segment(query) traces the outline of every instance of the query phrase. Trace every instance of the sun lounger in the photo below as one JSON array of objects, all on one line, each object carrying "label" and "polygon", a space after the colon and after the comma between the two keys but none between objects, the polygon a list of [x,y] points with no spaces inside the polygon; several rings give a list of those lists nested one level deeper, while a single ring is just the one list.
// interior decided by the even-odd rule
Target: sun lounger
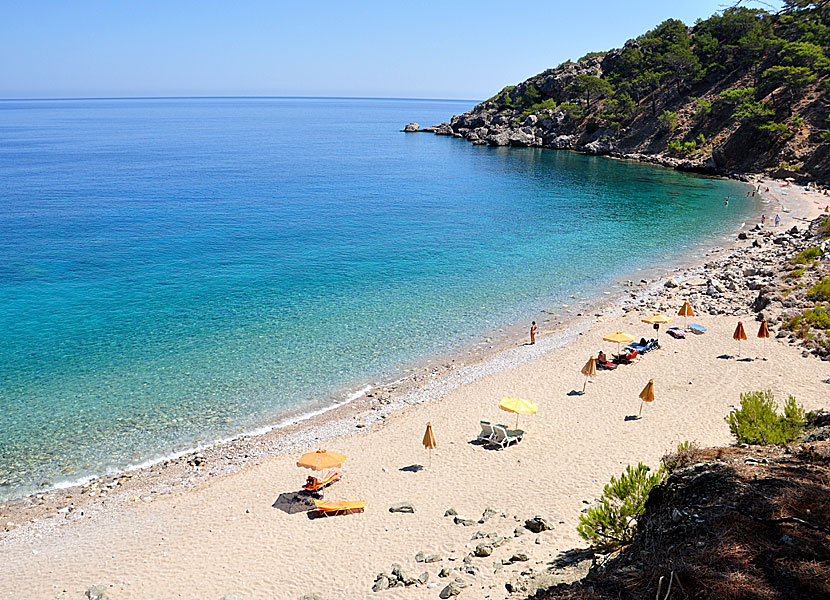
[{"label": "sun lounger", "polygon": [[480,421],[481,431],[477,438],[486,442],[492,441],[495,437],[495,433],[493,427],[491,423],[487,421]]},{"label": "sun lounger", "polygon": [[696,334],[701,335],[699,334],[703,334],[708,330],[704,327],[696,324],[690,324],[688,327],[689,330]]},{"label": "sun lounger", "polygon": [[672,327],[667,330],[668,334],[676,339],[685,339],[685,331],[677,327]]},{"label": "sun lounger", "polygon": [[524,433],[522,430],[509,430],[503,425],[495,425],[493,427],[496,437],[489,442],[500,447],[503,449],[514,443],[519,443],[522,441]]},{"label": "sun lounger", "polygon": [[313,499],[314,506],[326,516],[330,516],[340,514],[346,514],[352,512],[362,512],[366,506],[366,502],[362,501],[343,501],[333,502]]},{"label": "sun lounger", "polygon": [[603,363],[597,362],[596,364],[596,368],[602,370],[612,370],[617,369],[618,365],[611,362],[607,362]]},{"label": "sun lounger", "polygon": [[639,350],[631,350],[628,354],[613,355],[613,362],[620,364],[630,364],[636,360],[639,354]]},{"label": "sun lounger", "polygon": [[325,487],[339,480],[342,475],[339,471],[328,471],[322,478],[318,479],[312,477],[313,483],[307,483],[301,487],[302,489],[308,491],[316,491]]}]

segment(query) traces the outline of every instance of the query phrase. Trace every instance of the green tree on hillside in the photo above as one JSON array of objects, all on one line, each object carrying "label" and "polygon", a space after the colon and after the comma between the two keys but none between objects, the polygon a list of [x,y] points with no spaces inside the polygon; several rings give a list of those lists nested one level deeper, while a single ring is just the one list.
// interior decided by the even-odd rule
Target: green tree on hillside
[{"label": "green tree on hillside", "polygon": [[613,92],[613,87],[606,81],[600,78],[585,74],[583,74],[576,77],[568,88],[571,93],[584,99],[586,107],[586,112],[589,112],[591,107],[591,101],[605,97]]}]

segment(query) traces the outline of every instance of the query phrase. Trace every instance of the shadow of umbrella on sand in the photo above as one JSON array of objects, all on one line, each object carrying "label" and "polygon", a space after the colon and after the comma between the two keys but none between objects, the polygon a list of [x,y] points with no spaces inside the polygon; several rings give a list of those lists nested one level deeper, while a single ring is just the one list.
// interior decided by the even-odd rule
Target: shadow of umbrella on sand
[{"label": "shadow of umbrella on sand", "polygon": [[294,514],[302,512],[307,512],[314,509],[314,505],[309,502],[309,495],[296,492],[288,492],[280,494],[272,506],[289,514]]}]

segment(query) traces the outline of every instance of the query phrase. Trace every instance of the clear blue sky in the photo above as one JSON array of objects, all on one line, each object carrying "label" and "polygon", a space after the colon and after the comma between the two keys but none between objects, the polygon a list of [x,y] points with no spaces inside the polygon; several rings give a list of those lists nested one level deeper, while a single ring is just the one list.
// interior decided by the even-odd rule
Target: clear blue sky
[{"label": "clear blue sky", "polygon": [[0,98],[177,95],[328,95],[482,99],[511,84],[588,51],[617,47],[667,18],[678,18],[689,24],[726,7],[724,0],[628,0],[603,0],[499,2],[489,0],[432,2],[293,0],[23,0],[2,0],[0,27]]}]

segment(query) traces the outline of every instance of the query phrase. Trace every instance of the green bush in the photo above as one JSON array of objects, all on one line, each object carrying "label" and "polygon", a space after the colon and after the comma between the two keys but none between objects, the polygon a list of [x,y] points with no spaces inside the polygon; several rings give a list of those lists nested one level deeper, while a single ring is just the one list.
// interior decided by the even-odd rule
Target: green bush
[{"label": "green bush", "polygon": [[666,455],[662,457],[661,462],[668,472],[693,464],[698,461],[698,458],[700,449],[697,443],[692,441],[684,441],[678,445],[675,452]]},{"label": "green bush", "polygon": [[758,130],[764,133],[773,140],[777,140],[785,137],[790,134],[789,128],[786,124],[773,121],[769,121],[757,126]]},{"label": "green bush", "polygon": [[584,109],[581,105],[571,102],[564,102],[559,105],[559,109],[563,110],[567,115],[576,119],[582,119],[584,116]]},{"label": "green bush", "polygon": [[696,110],[692,117],[693,120],[698,121],[706,117],[711,113],[712,109],[712,103],[708,101],[698,98],[695,103]]},{"label": "green bush", "polygon": [[824,217],[819,225],[818,230],[819,235],[823,238],[830,236],[830,217]]},{"label": "green bush", "polygon": [[635,531],[637,518],[645,511],[645,503],[652,488],[665,477],[665,469],[662,465],[655,473],[649,473],[649,468],[641,463],[635,467],[627,466],[625,472],[618,478],[612,477],[610,483],[605,486],[599,505],[588,509],[587,513],[580,516],[577,531],[581,537],[599,549],[608,550],[629,543]]},{"label": "green bush", "polygon": [[675,129],[677,122],[678,117],[677,113],[667,110],[662,113],[658,118],[660,125],[665,129],[670,131]]},{"label": "green bush", "polygon": [[603,57],[608,53],[606,52],[589,52],[582,57],[576,62],[580,62],[587,59],[597,57]]},{"label": "green bush", "polygon": [[797,405],[794,397],[790,396],[785,404],[783,416],[776,413],[776,405],[772,391],[768,390],[764,392],[752,392],[741,394],[741,407],[729,413],[725,419],[729,425],[731,433],[742,443],[760,445],[789,443],[797,438],[804,424],[805,418],[803,408]]},{"label": "green bush", "polygon": [[830,305],[817,304],[813,309],[809,309],[803,313],[803,318],[809,325],[818,329],[826,330],[830,329]]},{"label": "green bush", "polygon": [[808,290],[807,295],[809,299],[819,301],[830,301],[830,277],[825,277]]},{"label": "green bush", "polygon": [[791,260],[797,264],[805,264],[810,263],[823,254],[820,248],[816,246],[812,246],[800,252]]},{"label": "green bush", "polygon": [[804,269],[798,268],[800,269],[795,269],[786,275],[785,274],[785,278],[791,279],[795,278],[799,278],[803,276],[805,272]]}]

